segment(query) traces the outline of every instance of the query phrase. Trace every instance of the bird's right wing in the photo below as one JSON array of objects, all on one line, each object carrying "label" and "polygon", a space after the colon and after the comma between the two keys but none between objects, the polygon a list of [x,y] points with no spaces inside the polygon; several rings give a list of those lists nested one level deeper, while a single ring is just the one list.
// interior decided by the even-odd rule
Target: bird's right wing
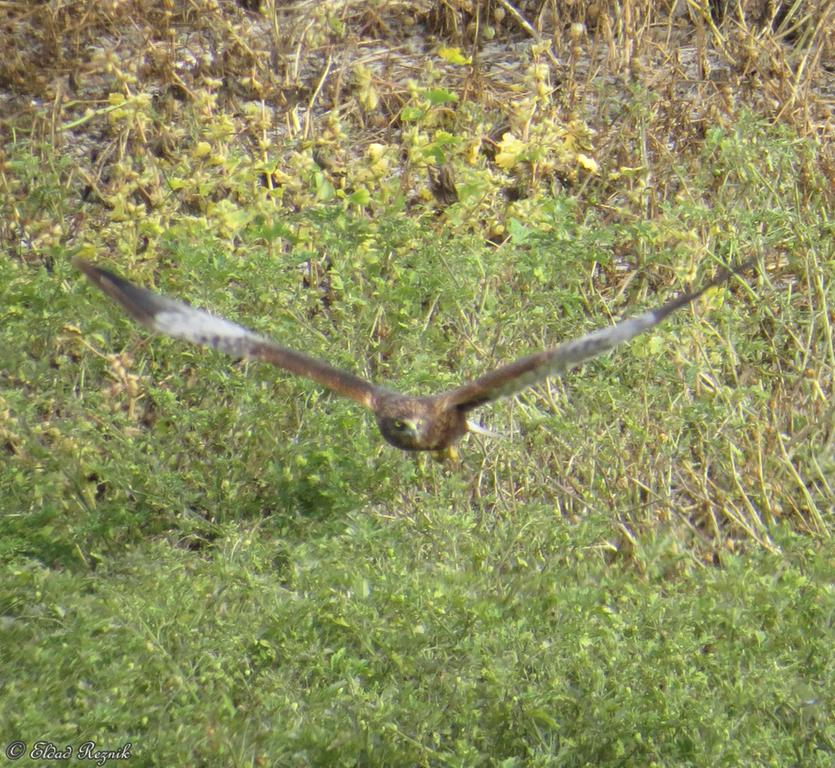
[{"label": "bird's right wing", "polygon": [[108,271],[76,257],[72,263],[80,270],[99,288],[118,303],[135,319],[149,329],[196,344],[216,349],[237,358],[246,358],[264,361],[297,375],[305,377],[372,410],[383,389],[349,372],[335,367],[321,360],[279,345],[235,323],[182,302],[140,287]]}]

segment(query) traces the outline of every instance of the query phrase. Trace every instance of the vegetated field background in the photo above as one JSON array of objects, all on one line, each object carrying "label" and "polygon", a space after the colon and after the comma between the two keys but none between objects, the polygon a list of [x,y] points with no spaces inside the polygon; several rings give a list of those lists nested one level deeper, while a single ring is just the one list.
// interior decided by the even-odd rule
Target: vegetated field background
[{"label": "vegetated field background", "polygon": [[[835,498],[833,136],[835,13],[831,2],[510,2],[487,0],[262,3],[207,0],[1,3],[0,76],[0,740],[25,742],[24,766],[36,741],[130,752],[132,765],[831,766],[833,758],[833,502]],[[71,268],[73,254],[100,262],[140,283],[187,299],[374,380],[419,394],[449,387],[490,367],[660,303],[726,265],[756,256],[758,266],[610,356],[481,412],[482,422],[505,438],[468,437],[456,467],[409,456],[384,445],[369,414],[303,380],[145,333]]]}]

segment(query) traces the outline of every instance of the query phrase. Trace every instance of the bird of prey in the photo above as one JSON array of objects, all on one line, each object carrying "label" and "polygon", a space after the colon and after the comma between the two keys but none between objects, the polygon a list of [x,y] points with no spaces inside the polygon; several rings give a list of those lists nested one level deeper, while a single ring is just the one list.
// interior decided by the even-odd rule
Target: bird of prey
[{"label": "bird of prey", "polygon": [[216,349],[235,357],[260,360],[312,380],[326,388],[351,399],[373,411],[382,436],[392,445],[405,451],[429,451],[454,453],[453,445],[469,431],[481,430],[467,419],[473,409],[502,397],[513,395],[534,384],[607,351],[660,323],[676,310],[691,303],[712,287],[722,283],[749,263],[732,270],[722,269],[699,289],[684,293],[659,307],[623,320],[552,348],[523,357],[489,372],[457,388],[438,394],[420,397],[407,395],[375,384],[326,362],[280,345],[228,320],[135,285],[111,272],[77,257],[73,262],[95,285],[117,302],[137,321],[148,328],[170,336]]}]

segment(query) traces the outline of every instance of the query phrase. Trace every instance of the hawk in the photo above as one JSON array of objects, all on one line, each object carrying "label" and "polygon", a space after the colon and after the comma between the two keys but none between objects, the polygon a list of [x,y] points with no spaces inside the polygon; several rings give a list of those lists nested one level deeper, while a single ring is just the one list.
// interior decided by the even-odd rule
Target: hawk
[{"label": "hawk", "polygon": [[684,293],[659,307],[623,320],[552,348],[520,358],[449,391],[422,397],[407,395],[373,383],[321,360],[280,345],[231,321],[138,286],[107,270],[76,257],[73,264],[136,320],[151,330],[221,351],[234,357],[263,361],[308,379],[373,411],[381,434],[389,444],[406,451],[453,452],[453,445],[469,431],[481,430],[467,418],[471,411],[497,399],[513,395],[530,386],[610,350],[660,323],[676,310],[693,302],[709,289],[723,283],[732,275],[749,266],[749,262],[735,269],[723,269],[698,289]]}]

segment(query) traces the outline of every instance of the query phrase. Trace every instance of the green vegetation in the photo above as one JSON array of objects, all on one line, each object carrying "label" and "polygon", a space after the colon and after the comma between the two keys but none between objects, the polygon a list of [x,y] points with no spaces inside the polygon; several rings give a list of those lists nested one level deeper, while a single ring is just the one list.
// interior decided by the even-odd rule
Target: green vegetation
[{"label": "green vegetation", "polygon": [[[835,423],[833,156],[821,91],[827,12],[797,1],[781,18],[718,17],[691,5],[688,18],[639,2],[617,20],[603,5],[562,31],[540,15],[542,38],[518,47],[526,6],[483,2],[478,41],[464,4],[446,2],[430,14],[410,3],[296,5],[253,12],[206,1],[199,15],[143,0],[144,16],[118,4],[90,4],[83,23],[48,4],[9,3],[5,12],[32,35],[0,64],[5,110],[0,178],[0,748],[16,739],[116,749],[130,741],[135,765],[830,766],[833,758]],[[76,253],[373,379],[417,394],[447,388],[503,362],[655,305],[727,264],[758,256],[758,268],[605,359],[476,414],[505,439],[467,438],[457,467],[405,455],[384,444],[369,414],[306,381],[145,333],[83,280],[69,264]],[[683,83],[675,36],[697,31],[696,53],[726,80]],[[57,61],[75,70],[77,99],[61,89]],[[403,53],[416,24],[430,54]],[[204,60],[198,49],[210,39],[223,47]],[[130,23],[145,35],[107,36]],[[428,177],[453,178],[453,193]]]},{"label": "green vegetation", "polygon": [[136,544],[92,573],[55,572],[32,564],[7,570],[3,598],[11,597],[19,616],[4,630],[6,659],[15,676],[4,685],[3,718],[8,735],[47,736],[61,746],[85,737],[112,748],[129,739],[144,763],[164,765],[318,764],[467,765],[491,761],[505,765],[689,765],[790,764],[827,766],[831,757],[831,637],[824,631],[832,619],[831,563],[798,537],[784,539],[785,553],[726,557],[723,569],[689,569],[658,539],[647,544],[645,575],[627,563],[605,564],[605,520],[570,525],[545,505],[527,505],[521,521],[505,516],[478,519],[458,493],[443,497],[454,509],[442,509],[433,493],[411,503],[412,516],[382,520],[361,509],[327,525],[301,523],[278,535],[271,526],[223,525],[209,548],[189,549],[189,542],[151,541]]}]

